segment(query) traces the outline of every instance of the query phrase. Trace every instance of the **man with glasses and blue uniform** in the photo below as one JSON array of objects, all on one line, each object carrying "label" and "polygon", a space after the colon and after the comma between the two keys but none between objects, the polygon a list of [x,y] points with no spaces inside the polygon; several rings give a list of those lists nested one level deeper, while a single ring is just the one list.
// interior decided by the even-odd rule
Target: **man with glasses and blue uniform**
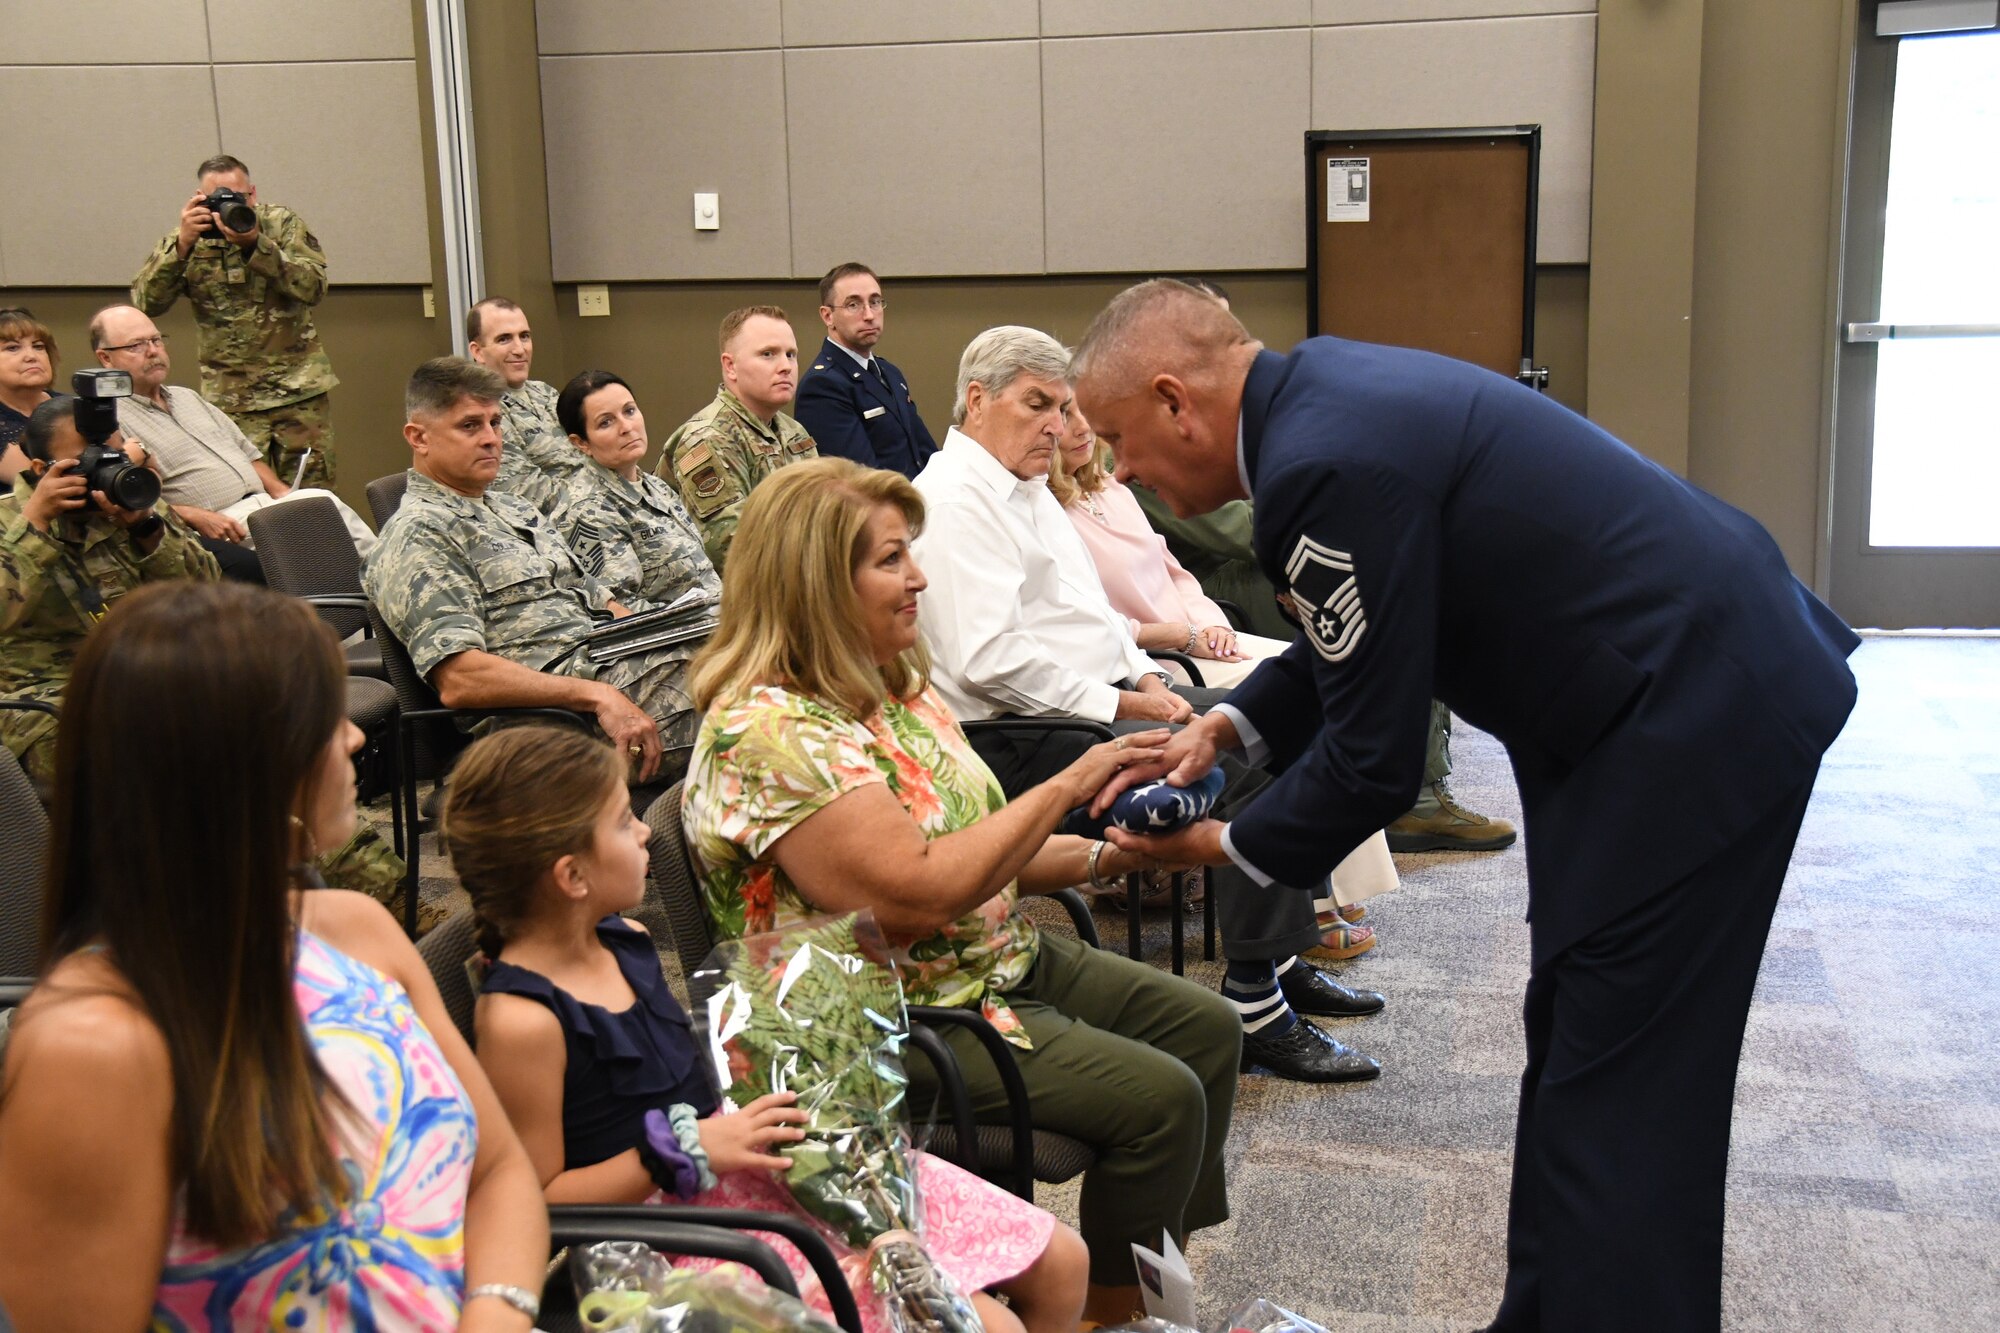
[{"label": "man with glasses and blue uniform", "polygon": [[795,416],[816,441],[821,455],[835,455],[914,478],[938,447],[919,415],[904,372],[873,351],[884,330],[887,304],[876,275],[865,265],[847,262],[832,269],[820,282],[820,314],[829,334],[799,386]]}]

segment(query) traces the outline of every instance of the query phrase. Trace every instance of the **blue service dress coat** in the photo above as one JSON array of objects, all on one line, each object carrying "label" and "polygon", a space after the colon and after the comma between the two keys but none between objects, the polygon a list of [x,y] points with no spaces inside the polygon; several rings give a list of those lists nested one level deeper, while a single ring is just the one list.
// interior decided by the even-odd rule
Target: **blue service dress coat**
[{"label": "blue service dress coat", "polygon": [[[1288,595],[1308,632],[1231,696],[1287,771],[1230,829],[1237,852],[1282,883],[1312,883],[1365,837],[1409,808],[1420,781],[1430,694],[1505,744],[1517,774],[1525,818],[1535,956],[1537,962],[1714,856],[1814,771],[1854,704],[1856,686],[1844,660],[1859,639],[1791,574],[1777,546],[1757,522],[1643,457],[1581,416],[1501,376],[1433,354],[1318,337],[1286,356],[1260,351],[1247,377],[1242,416],[1243,463],[1255,501],[1255,554],[1276,588]],[[1317,732],[1286,724],[1317,712]]]},{"label": "blue service dress coat", "polygon": [[904,373],[880,356],[873,358],[883,376],[862,369],[852,356],[827,338],[800,382],[794,415],[813,438],[821,455],[846,457],[867,466],[893,470],[913,479],[938,448],[919,414]]}]

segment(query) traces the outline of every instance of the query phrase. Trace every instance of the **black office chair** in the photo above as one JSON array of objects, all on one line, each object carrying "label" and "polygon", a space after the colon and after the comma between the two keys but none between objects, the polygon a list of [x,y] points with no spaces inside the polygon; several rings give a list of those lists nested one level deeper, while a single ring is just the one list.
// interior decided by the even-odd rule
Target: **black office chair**
[{"label": "black office chair", "polygon": [[381,531],[399,508],[407,487],[409,474],[405,471],[378,478],[367,483],[365,491],[377,532]]},{"label": "black office chair", "polygon": [[[925,1055],[935,1069],[950,1119],[932,1129],[928,1150],[994,1182],[1032,1203],[1034,1182],[1063,1183],[1095,1164],[1095,1150],[1078,1139],[1032,1127],[1026,1090],[1010,1048],[981,1016],[966,1011],[910,1005],[911,1045]],[[715,943],[680,820],[681,788],[677,783],[647,810],[645,818],[652,831],[648,885],[666,914],[693,1006],[698,1010],[707,998],[695,978]],[[969,1099],[955,1056],[932,1029],[946,1025],[965,1027],[993,1061],[1009,1100],[1009,1121],[999,1125],[974,1124]],[[1049,895],[1064,906],[1082,939],[1096,948],[1098,940],[1087,906],[1073,889]]]},{"label": "black office chair", "polygon": [[[360,576],[360,561],[352,537],[331,498],[311,497],[253,511],[246,520],[270,588],[310,601],[342,640],[369,631]],[[370,638],[345,648],[350,674],[386,679],[378,645]]]},{"label": "black office chair", "polygon": [[[826,1289],[837,1322],[845,1329],[860,1331],[859,1315],[830,1246],[803,1218],[789,1215],[671,1205],[607,1208],[579,1205],[553,1205],[549,1211],[557,1246],[606,1239],[642,1240],[664,1251],[734,1258],[713,1248],[689,1248],[681,1231],[666,1232],[653,1225],[719,1227],[736,1231],[759,1230],[781,1235],[801,1251]],[[469,1046],[474,1043],[473,1018],[478,993],[469,966],[477,952],[472,911],[462,908],[418,941],[417,948],[435,982],[452,1022]],[[797,1295],[791,1276],[772,1252],[781,1280],[754,1262],[739,1260],[758,1270],[771,1285]],[[557,1307],[546,1308],[540,1327],[552,1333],[559,1327]],[[746,1240],[769,1253],[768,1248],[750,1237],[734,1237],[724,1245]]]},{"label": "black office chair", "polygon": [[404,925],[413,939],[417,934],[423,816],[417,793],[420,780],[427,776],[441,785],[457,757],[474,739],[456,724],[494,718],[542,720],[589,729],[593,721],[569,710],[550,708],[453,709],[445,707],[431,686],[419,675],[403,644],[390,630],[372,604],[363,604],[381,651],[383,664],[398,705],[391,756],[396,785],[392,805],[392,828],[395,849],[405,862]]},{"label": "black office chair", "polygon": [[[0,827],[7,831],[0,839],[0,987],[11,981],[32,980],[38,959],[43,880],[50,830],[47,813],[26,774],[12,753],[0,746]],[[56,707],[35,700],[0,700],[0,709],[58,714]]]}]

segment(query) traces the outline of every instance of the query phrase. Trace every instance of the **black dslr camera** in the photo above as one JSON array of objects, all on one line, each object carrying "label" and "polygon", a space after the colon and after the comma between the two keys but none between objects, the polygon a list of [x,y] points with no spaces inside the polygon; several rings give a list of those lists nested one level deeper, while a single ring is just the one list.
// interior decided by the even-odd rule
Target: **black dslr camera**
[{"label": "black dslr camera", "polygon": [[161,497],[161,480],[149,469],[133,463],[123,451],[108,446],[107,442],[118,429],[117,400],[131,394],[131,376],[123,371],[98,369],[74,371],[72,378],[74,423],[86,446],[73,471],[85,478],[87,489],[103,493],[112,503],[128,511],[150,510]]},{"label": "black dslr camera", "polygon": [[[239,234],[247,233],[257,225],[256,210],[245,195],[229,188],[216,188],[202,202],[211,213],[213,220],[218,220],[232,232]],[[212,222],[211,226],[200,234],[204,239],[225,239],[222,230]]]}]

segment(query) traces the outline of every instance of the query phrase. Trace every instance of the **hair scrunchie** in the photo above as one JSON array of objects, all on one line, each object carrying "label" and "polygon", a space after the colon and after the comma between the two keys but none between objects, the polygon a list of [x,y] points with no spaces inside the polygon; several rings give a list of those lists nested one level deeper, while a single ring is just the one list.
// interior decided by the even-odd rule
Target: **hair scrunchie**
[{"label": "hair scrunchie", "polygon": [[666,1110],[650,1109],[642,1119],[642,1136],[638,1148],[642,1163],[659,1188],[682,1199],[689,1199],[717,1183],[699,1139],[698,1117],[691,1106],[681,1102]]}]

